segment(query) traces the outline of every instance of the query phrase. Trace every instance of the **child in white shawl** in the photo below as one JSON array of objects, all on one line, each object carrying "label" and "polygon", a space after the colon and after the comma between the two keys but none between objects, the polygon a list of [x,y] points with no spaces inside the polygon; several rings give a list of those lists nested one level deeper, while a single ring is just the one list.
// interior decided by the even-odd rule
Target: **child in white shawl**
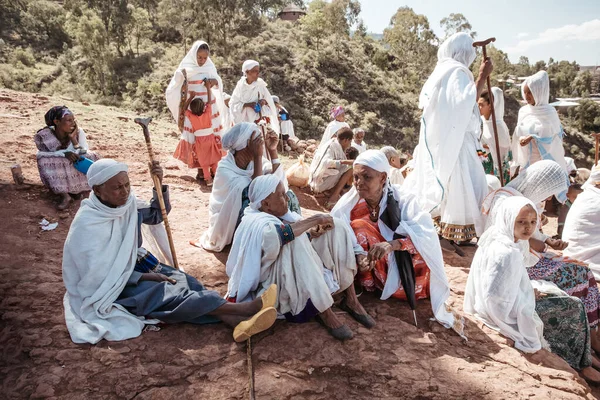
[{"label": "child in white shawl", "polygon": [[542,159],[555,161],[567,172],[563,143],[564,132],[559,118],[555,108],[548,104],[550,91],[548,74],[543,70],[526,79],[522,86],[522,97],[528,104],[522,107],[519,111],[517,126],[513,138],[513,158],[521,170]]},{"label": "child in white shawl", "polygon": [[590,347],[590,332],[584,307],[579,299],[566,295],[555,286],[547,282],[540,284],[530,281],[527,273],[525,260],[528,255],[528,240],[537,229],[538,215],[535,205],[525,197],[512,197],[504,201],[496,217],[494,225],[485,232],[478,242],[479,246],[472,263],[465,292],[464,307],[465,312],[473,314],[487,325],[513,340],[516,348],[527,353],[538,352],[542,347],[549,348],[566,361],[575,369],[580,370],[585,378],[593,382],[600,382],[600,373],[592,368],[592,357]]},{"label": "child in white shawl", "polygon": [[[510,139],[509,129],[504,121],[504,95],[502,90],[497,87],[492,87],[493,106],[495,111],[497,132],[498,134],[501,163],[504,174],[504,183],[507,184],[511,177],[509,165]],[[481,93],[478,101],[483,127],[481,141],[484,147],[491,157],[493,164],[493,171],[491,164],[489,171],[486,168],[486,173],[499,176],[499,163],[496,148],[496,144],[493,126],[493,122],[491,119],[491,110],[490,94],[486,91]]]}]

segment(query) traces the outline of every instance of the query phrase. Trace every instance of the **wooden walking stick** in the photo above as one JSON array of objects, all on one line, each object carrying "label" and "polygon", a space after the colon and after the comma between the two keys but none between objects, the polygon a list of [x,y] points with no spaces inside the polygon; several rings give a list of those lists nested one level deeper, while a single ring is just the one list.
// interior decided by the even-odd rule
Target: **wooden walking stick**
[{"label": "wooden walking stick", "polygon": [[[173,267],[179,270],[174,243],[171,232],[166,209],[164,201],[161,183],[158,176],[152,174],[152,177],[159,202],[163,220],[167,234],[171,253],[173,261]],[[151,116],[147,118],[135,118],[134,122],[142,127],[145,140],[150,160],[149,168],[151,169],[155,159],[148,128],[149,124],[152,120]]]},{"label": "wooden walking stick", "polygon": [[[491,106],[491,115],[495,141],[495,146],[496,154],[498,162],[498,166],[499,178],[502,186],[504,186],[504,178],[502,168],[502,162],[499,144],[499,141],[497,128],[495,112],[493,94],[491,90],[491,81],[489,75],[487,78],[487,88],[490,102]],[[482,47],[483,55],[483,59],[486,60],[487,56],[486,46],[492,42],[496,42],[496,38],[490,38],[483,41],[474,42],[472,47]]]}]

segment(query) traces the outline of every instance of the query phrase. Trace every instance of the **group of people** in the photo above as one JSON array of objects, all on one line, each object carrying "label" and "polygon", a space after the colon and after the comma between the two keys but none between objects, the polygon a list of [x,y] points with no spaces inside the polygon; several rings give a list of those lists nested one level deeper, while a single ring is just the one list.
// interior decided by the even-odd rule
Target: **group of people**
[{"label": "group of people", "polygon": [[[150,204],[139,200],[131,190],[126,165],[111,159],[94,160],[86,175],[77,175],[81,188],[93,191],[77,212],[64,247],[65,317],[72,340],[79,343],[126,339],[140,335],[146,324],[183,322],[202,324],[221,321],[234,328],[234,339],[240,342],[270,327],[278,318],[299,324],[315,318],[338,340],[350,340],[355,334],[332,309],[334,303],[368,329],[377,324],[360,303],[355,289],[374,292],[383,300],[392,297],[410,302],[429,297],[435,320],[464,336],[464,319],[447,304],[450,290],[444,268],[443,249],[454,250],[479,238],[465,293],[464,309],[514,341],[517,348],[528,353],[546,348],[562,357],[588,380],[600,383],[600,364],[594,352],[600,352],[600,295],[595,278],[600,275],[600,166],[595,166],[577,197],[572,190],[562,145],[562,129],[557,114],[548,104],[548,75],[543,71],[527,79],[523,86],[524,105],[512,141],[503,117],[503,93],[498,88],[486,93],[483,84],[494,69],[489,59],[482,61],[476,81],[469,68],[476,56],[471,37],[459,32],[440,45],[437,66],[423,87],[418,103],[423,110],[419,142],[411,160],[391,146],[368,150],[363,129],[350,130],[341,106],[331,109],[331,118],[310,167],[310,186],[315,193],[329,192],[330,213],[304,217],[298,199],[290,189],[278,153],[279,144],[293,137],[293,128],[283,128],[290,115],[271,97],[257,61],[249,60],[242,65],[243,74],[231,97],[226,96],[205,42],[196,42],[180,65],[167,90],[167,103],[183,134],[174,156],[199,169],[206,182],[211,184],[208,229],[192,244],[212,252],[229,251],[225,269],[229,279],[226,297],[204,288],[196,279],[172,267],[156,192]],[[38,147],[50,137],[57,143],[45,145],[67,168],[76,145],[67,140],[86,142],[68,110],[60,108],[49,111]],[[552,198],[572,202],[565,219],[562,240],[542,234],[544,202]],[[507,171],[504,188],[486,177],[485,161],[491,164],[489,175]],[[478,153],[481,142],[489,148],[491,156],[482,162]],[[44,182],[70,181],[68,172],[54,180],[47,171]],[[490,107],[494,107],[498,136],[493,135]],[[165,206],[170,209],[168,186],[162,185]],[[162,180],[162,168],[156,163],[151,171]],[[40,172],[48,165],[40,148]],[[72,193],[70,187],[56,193]],[[500,158],[494,153],[498,143]]]}]

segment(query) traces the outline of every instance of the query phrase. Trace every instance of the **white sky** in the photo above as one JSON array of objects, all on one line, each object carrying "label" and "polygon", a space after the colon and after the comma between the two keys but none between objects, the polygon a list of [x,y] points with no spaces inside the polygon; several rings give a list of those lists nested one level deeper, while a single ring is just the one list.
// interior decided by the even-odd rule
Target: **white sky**
[{"label": "white sky", "polygon": [[399,7],[406,6],[411,7],[416,13],[425,15],[428,19],[431,27],[439,37],[443,37],[443,31],[438,22],[451,13],[462,13],[469,21],[477,33],[477,39],[482,40],[492,36],[496,37],[496,47],[508,53],[512,62],[517,62],[520,56],[527,56],[531,63],[541,60],[547,61],[551,57],[557,60],[577,61],[581,65],[600,65],[600,0],[507,0],[503,1],[447,0],[360,0],[362,9],[361,16],[370,32],[381,33],[389,24],[390,19]]}]

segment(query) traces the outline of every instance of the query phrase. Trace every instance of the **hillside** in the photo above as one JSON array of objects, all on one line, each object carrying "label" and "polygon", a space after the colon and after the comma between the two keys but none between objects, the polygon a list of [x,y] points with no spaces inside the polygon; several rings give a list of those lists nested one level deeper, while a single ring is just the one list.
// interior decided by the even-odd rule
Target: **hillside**
[{"label": "hillside", "polygon": [[[221,326],[172,325],[124,342],[102,342],[94,346],[72,344],[64,323],[62,300],[64,293],[61,275],[62,247],[78,203],[65,213],[54,210],[52,195],[41,185],[36,166],[33,133],[42,126],[43,113],[54,104],[67,104],[75,113],[80,125],[88,134],[91,149],[105,156],[128,162],[134,192],[145,199],[150,193],[147,159],[141,131],[133,122],[136,113],[112,107],[79,103],[67,99],[0,89],[0,220],[5,224],[0,234],[0,318],[0,373],[3,377],[2,391],[4,398],[123,399],[246,399],[248,387],[245,345],[232,342],[231,331]],[[466,315],[467,341],[431,320],[430,301],[419,301],[417,312],[419,327],[414,327],[408,304],[395,300],[381,301],[371,294],[363,293],[360,300],[379,325],[369,332],[343,313],[342,317],[355,333],[355,338],[343,344],[335,340],[316,322],[298,325],[282,322],[253,340],[256,391],[258,399],[345,399],[382,398],[430,399],[524,399],[535,398],[570,399],[595,398],[589,388],[563,360],[545,351],[526,356],[513,348],[508,340]],[[178,141],[172,121],[157,119],[150,127],[153,143],[165,169],[165,181],[170,187],[173,209],[170,215],[180,265],[210,288],[225,294],[227,278],[223,269],[227,254],[211,254],[187,244],[207,228],[209,192],[205,186],[200,186],[191,178],[196,172],[185,169],[170,156]],[[474,248],[466,248],[467,258],[445,254],[446,270],[451,286],[451,306],[461,311],[466,280]],[[294,187],[307,215],[321,210],[318,200]],[[27,183],[19,188],[13,184],[9,167],[15,163],[20,163]],[[38,224],[42,218],[59,223],[57,230],[42,232]]]}]

